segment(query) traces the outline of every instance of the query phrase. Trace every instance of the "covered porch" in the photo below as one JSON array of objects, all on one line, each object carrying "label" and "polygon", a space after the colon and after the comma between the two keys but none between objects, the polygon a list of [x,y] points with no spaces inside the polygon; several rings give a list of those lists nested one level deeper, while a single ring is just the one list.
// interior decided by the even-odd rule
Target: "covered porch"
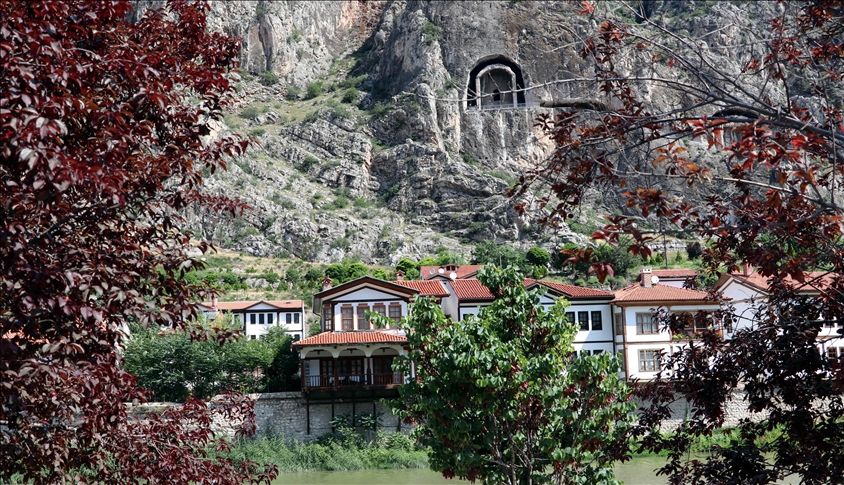
[{"label": "covered porch", "polygon": [[370,344],[353,347],[339,347],[305,348],[300,351],[301,378],[303,392],[334,390],[353,390],[394,389],[405,382],[405,376],[393,370],[393,363],[398,356],[406,354],[406,350],[399,345]]}]

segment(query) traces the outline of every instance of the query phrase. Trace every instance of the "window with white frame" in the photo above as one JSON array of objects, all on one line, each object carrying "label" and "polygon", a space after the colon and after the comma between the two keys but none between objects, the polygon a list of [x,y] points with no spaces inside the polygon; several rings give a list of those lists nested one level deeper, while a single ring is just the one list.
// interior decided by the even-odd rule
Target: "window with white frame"
[{"label": "window with white frame", "polygon": [[652,313],[636,313],[636,320],[637,334],[655,334],[659,332],[658,323],[656,319]]},{"label": "window with white frame", "polygon": [[639,351],[639,372],[653,372],[659,370],[659,363],[660,349],[643,349]]}]

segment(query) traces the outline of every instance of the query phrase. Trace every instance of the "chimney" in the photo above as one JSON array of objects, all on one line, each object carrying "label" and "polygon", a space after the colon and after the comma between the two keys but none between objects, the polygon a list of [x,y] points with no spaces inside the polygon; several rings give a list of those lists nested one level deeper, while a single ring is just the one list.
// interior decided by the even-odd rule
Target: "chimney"
[{"label": "chimney", "polygon": [[218,309],[218,300],[216,296],[212,296],[211,304],[211,308],[213,311],[217,311]]},{"label": "chimney", "polygon": [[396,271],[396,280],[399,281],[404,281],[405,276],[405,272],[401,270],[397,270],[399,271]]},{"label": "chimney", "polygon": [[640,280],[642,284],[645,288],[651,288],[653,283],[652,280],[652,269],[649,267],[643,267],[640,271]]},{"label": "chimney", "polygon": [[333,287],[333,280],[329,277],[326,277],[321,280],[322,285],[322,290],[324,291]]},{"label": "chimney", "polygon": [[746,262],[744,263],[743,264],[743,276],[749,276],[752,272],[752,265]]}]

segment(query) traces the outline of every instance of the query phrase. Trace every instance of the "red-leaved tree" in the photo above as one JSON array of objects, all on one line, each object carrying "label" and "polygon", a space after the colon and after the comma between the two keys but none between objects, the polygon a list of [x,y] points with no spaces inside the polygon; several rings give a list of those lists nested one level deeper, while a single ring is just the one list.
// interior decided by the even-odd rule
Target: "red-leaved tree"
[{"label": "red-leaved tree", "polygon": [[167,11],[151,10],[136,22],[128,21],[132,9],[127,1],[56,1],[0,0],[0,307],[0,481],[19,474],[35,483],[221,483],[270,482],[275,470],[206,457],[210,446],[226,446],[226,441],[215,442],[210,425],[215,414],[245,422],[239,433],[253,432],[251,403],[231,394],[212,406],[193,399],[181,407],[141,419],[128,412],[127,404],[148,399],[134,377],[120,369],[120,351],[127,320],[179,326],[196,314],[193,302],[207,289],[185,283],[182,273],[199,264],[187,254],[192,244],[177,212],[192,204],[234,212],[239,203],[201,194],[202,171],[225,168],[223,157],[243,153],[248,141],[237,137],[213,138],[213,121],[220,119],[238,54],[237,39],[207,32],[204,2],[170,1]]},{"label": "red-leaved tree", "polygon": [[[580,54],[592,65],[594,76],[560,81],[583,98],[552,101],[560,110],[539,120],[557,146],[549,161],[524,175],[511,195],[522,196],[528,188],[545,187],[547,196],[538,202],[549,210],[546,223],[568,219],[592,190],[620,196],[625,212],[607,217],[607,224],[591,236],[616,245],[622,236],[632,237],[631,252],[647,256],[654,239],[664,234],[706,239],[703,261],[712,274],[751,266],[767,280],[768,298],[757,303],[757,313],[728,341],[712,334],[664,362],[670,371],[639,387],[646,404],[640,419],[640,441],[645,449],[670,453],[663,471],[671,476],[671,483],[772,483],[794,473],[803,483],[842,483],[844,472],[844,367],[832,354],[822,353],[821,329],[844,322],[844,126],[842,81],[844,77],[844,5],[832,0],[735,5],[730,3],[708,4],[708,18],[693,25],[676,13],[687,6],[682,2],[636,2],[612,4],[582,2],[581,14],[594,18],[596,33],[580,40]],[[738,389],[747,394],[743,404],[758,419],[742,421],[729,448],[716,449],[708,459],[689,459],[688,449],[694,439],[712,434],[724,424],[725,410]],[[667,416],[670,403],[688,399],[694,410],[678,432],[667,437],[653,431]],[[593,250],[573,251],[572,262],[589,262],[600,279],[612,274],[613,267],[595,259]],[[731,23],[739,8],[756,9],[769,16],[754,28]],[[700,30],[693,36],[683,33],[686,28]]]}]

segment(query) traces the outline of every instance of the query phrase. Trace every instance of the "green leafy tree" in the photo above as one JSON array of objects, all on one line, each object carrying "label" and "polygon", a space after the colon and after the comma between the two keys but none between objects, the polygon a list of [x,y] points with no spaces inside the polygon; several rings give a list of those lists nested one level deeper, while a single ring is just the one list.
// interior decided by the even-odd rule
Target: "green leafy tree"
[{"label": "green leafy tree", "polygon": [[473,252],[472,264],[491,264],[503,267],[511,266],[520,267],[524,264],[524,254],[504,244],[500,244],[490,240],[486,240],[476,245]]},{"label": "green leafy tree", "polygon": [[272,327],[263,338],[271,350],[273,357],[265,371],[265,383],[262,389],[266,392],[298,391],[301,387],[301,381],[296,376],[299,371],[299,357],[297,352],[293,351],[291,346],[293,342],[292,337],[281,327]]},{"label": "green leafy tree", "polygon": [[550,263],[551,259],[550,254],[545,250],[536,246],[530,248],[525,257],[526,262],[532,265],[546,267]]},{"label": "green leafy tree", "polygon": [[437,259],[436,259],[432,257],[426,257],[421,259],[418,263],[420,267],[425,266],[431,266],[438,265]]},{"label": "green leafy tree", "polygon": [[181,330],[161,330],[153,327],[145,329],[138,325],[131,325],[132,336],[126,345],[123,368],[138,378],[140,386],[154,392],[157,400],[181,402],[192,396],[204,399],[212,397],[228,389],[246,392],[296,390],[299,382],[294,376],[298,370],[298,357],[291,349],[292,338],[286,334],[283,328],[274,327],[261,339],[255,340],[239,339],[222,343],[212,340],[193,340],[188,332]]},{"label": "green leafy tree", "polygon": [[451,251],[444,247],[439,247],[437,251],[436,265],[456,264],[457,265],[467,264],[467,261],[464,256],[455,252]]},{"label": "green leafy tree", "polygon": [[331,278],[335,284],[340,284],[367,275],[370,270],[363,264],[357,261],[345,260],[340,263],[336,263],[328,266],[325,270],[325,275]]},{"label": "green leafy tree", "polygon": [[406,279],[419,279],[419,272],[420,264],[408,258],[403,258],[396,264],[396,271],[404,271]]},{"label": "green leafy tree", "polygon": [[525,291],[521,275],[517,270],[485,267],[477,277],[497,298],[476,317],[470,316],[458,325],[443,315],[440,306],[427,298],[418,300],[404,325],[412,352],[396,366],[407,375],[413,364],[417,377],[400,388],[401,398],[393,403],[395,412],[406,422],[417,424],[416,438],[429,449],[430,467],[446,476],[492,484],[525,485],[545,483],[616,484],[611,464],[628,453],[626,435],[631,426],[632,403],[628,402],[629,386],[618,378],[619,362],[609,354],[573,358],[572,342],[577,329],[564,318],[566,302],[559,300],[548,312],[540,306],[541,290]]}]

